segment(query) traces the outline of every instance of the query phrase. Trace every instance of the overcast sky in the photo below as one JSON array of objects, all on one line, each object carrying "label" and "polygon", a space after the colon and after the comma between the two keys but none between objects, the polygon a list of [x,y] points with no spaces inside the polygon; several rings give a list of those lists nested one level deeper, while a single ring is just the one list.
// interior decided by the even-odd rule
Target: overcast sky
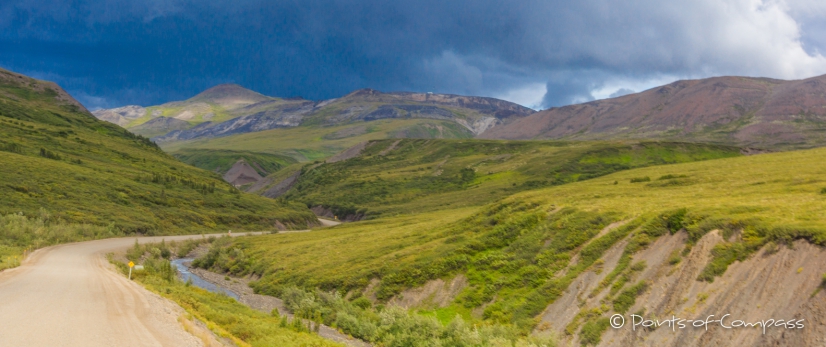
[{"label": "overcast sky", "polygon": [[416,91],[499,97],[538,109],[637,92],[680,79],[735,75],[798,79],[826,73],[826,1],[805,0],[769,1],[753,0],[633,1],[609,0],[552,1],[426,0],[359,0],[210,1],[206,0],[3,0],[0,4],[0,67],[59,83],[90,109],[136,104],[146,106],[187,98],[218,83],[236,83],[268,95],[318,100],[337,97],[362,87],[387,91]]}]

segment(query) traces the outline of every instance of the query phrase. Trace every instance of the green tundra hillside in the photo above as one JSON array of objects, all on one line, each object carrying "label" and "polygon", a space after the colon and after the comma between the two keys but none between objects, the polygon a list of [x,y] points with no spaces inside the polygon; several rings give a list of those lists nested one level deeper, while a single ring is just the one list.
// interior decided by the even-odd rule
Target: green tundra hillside
[{"label": "green tundra hillside", "polygon": [[[467,206],[479,206],[518,192],[580,181],[631,168],[739,156],[741,149],[730,146],[650,141],[579,142],[418,139],[368,141],[357,155],[347,160],[330,160],[322,164],[309,164],[302,168],[298,178],[286,193],[275,196],[278,190],[285,187],[284,180],[290,177],[288,172],[277,173],[267,189],[256,187],[257,192],[267,196],[302,202],[320,212],[331,213],[342,218],[373,218],[384,215],[403,214]],[[284,170],[299,170],[294,166]]]},{"label": "green tundra hillside", "polygon": [[171,153],[174,157],[188,164],[207,170],[223,174],[230,170],[232,166],[242,159],[252,165],[258,174],[265,176],[273,173],[285,167],[296,163],[297,161],[291,157],[266,153],[260,153],[245,151],[221,150],[197,150],[185,149]]},{"label": "green tundra hillside", "polygon": [[0,215],[19,213],[30,215],[45,213],[70,223],[112,225],[122,231],[152,234],[192,232],[236,228],[257,230],[274,228],[278,224],[285,226],[306,226],[313,218],[312,213],[299,204],[288,204],[242,193],[223,181],[217,174],[187,165],[166,154],[146,138],[135,135],[116,125],[98,120],[54,83],[36,80],[0,69],[0,198]]},{"label": "green tundra hillside", "polygon": [[[350,223],[309,233],[247,237],[214,245],[209,254],[196,260],[195,265],[237,275],[253,274],[261,279],[251,284],[258,292],[284,296],[289,307],[369,341],[385,344],[388,340],[373,332],[386,324],[375,313],[396,304],[435,318],[450,328],[458,315],[478,326],[495,325],[512,326],[525,333],[556,336],[567,345],[613,345],[618,341],[633,341],[628,345],[641,345],[647,339],[659,345],[680,346],[706,332],[699,330],[650,329],[636,334],[630,329],[609,329],[612,314],[637,314],[655,317],[704,318],[722,309],[736,317],[794,315],[809,322],[823,319],[819,305],[826,297],[826,217],[826,183],[823,179],[825,150],[821,149],[756,155],[629,169],[596,178],[518,193],[490,204],[389,217]],[[771,331],[769,338],[752,329],[736,331],[717,330],[702,336],[722,345],[734,338],[755,345],[767,338],[793,342],[788,345],[808,345],[822,336],[825,327],[813,323],[810,329],[781,336],[782,330]],[[338,291],[359,309],[341,307],[324,298],[331,291]],[[420,328],[419,334],[437,341],[436,328]],[[308,292],[296,295],[296,286]],[[347,321],[339,318],[346,309]]]}]

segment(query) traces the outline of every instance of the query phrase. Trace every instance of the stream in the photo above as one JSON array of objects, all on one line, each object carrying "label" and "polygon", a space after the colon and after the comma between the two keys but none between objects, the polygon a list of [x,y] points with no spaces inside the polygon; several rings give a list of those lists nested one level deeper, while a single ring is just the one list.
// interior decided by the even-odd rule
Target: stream
[{"label": "stream", "polygon": [[170,261],[175,266],[179,273],[179,277],[185,282],[191,280],[191,284],[211,292],[225,294],[239,301],[239,295],[234,292],[224,288],[219,287],[190,272],[188,266],[194,260],[191,258],[181,258]]}]

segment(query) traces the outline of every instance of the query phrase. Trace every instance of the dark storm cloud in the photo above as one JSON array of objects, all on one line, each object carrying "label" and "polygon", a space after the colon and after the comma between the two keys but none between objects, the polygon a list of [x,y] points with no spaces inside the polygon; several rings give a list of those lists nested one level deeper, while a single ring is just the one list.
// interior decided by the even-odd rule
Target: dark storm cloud
[{"label": "dark storm cloud", "polygon": [[[826,60],[819,54],[817,36],[800,32],[823,18],[810,8],[756,0],[704,0],[683,4],[647,0],[630,3],[593,0],[574,2],[526,0],[515,2],[481,0],[443,1],[350,1],[338,0],[266,1],[106,0],[102,1],[8,0],[0,4],[0,66],[57,81],[91,107],[108,107],[126,104],[152,104],[186,98],[217,83],[234,82],[269,95],[296,96],[318,99],[337,97],[357,88],[426,91],[494,96],[510,95],[529,86],[545,86],[544,106],[555,106],[605,97],[622,88],[640,90],[663,80],[719,74],[737,74],[792,78],[826,72]],[[792,15],[807,19],[799,24]],[[820,8],[816,2],[806,6]]]}]

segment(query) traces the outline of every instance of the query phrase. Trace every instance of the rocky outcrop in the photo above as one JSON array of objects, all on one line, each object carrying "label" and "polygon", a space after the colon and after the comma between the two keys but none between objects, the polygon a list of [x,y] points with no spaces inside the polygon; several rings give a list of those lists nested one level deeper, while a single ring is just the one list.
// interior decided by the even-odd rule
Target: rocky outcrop
[{"label": "rocky outcrop", "polygon": [[301,170],[297,170],[296,172],[289,176],[285,179],[277,183],[266,190],[262,195],[271,198],[277,198],[283,195],[296,184],[301,174]]},{"label": "rocky outcrop", "polygon": [[295,127],[299,125],[304,114],[306,114],[310,109],[301,107],[294,108],[271,110],[260,112],[252,115],[235,118],[225,122],[219,123],[206,122],[187,130],[180,130],[172,131],[165,135],[153,138],[158,143],[189,140],[197,138],[204,138],[225,136],[234,134],[261,131],[279,128],[284,128]]},{"label": "rocky outcrop", "polygon": [[131,128],[130,131],[137,134],[147,136],[151,136],[158,133],[165,133],[172,130],[184,130],[190,128],[192,125],[185,121],[179,119],[167,117],[157,117],[138,126]]},{"label": "rocky outcrop", "polygon": [[526,116],[535,113],[532,109],[506,101],[498,99],[485,97],[465,96],[446,94],[401,92],[384,93],[370,89],[362,89],[353,92],[342,98],[342,100],[360,100],[372,102],[401,103],[411,102],[414,103],[453,107],[466,109],[475,111],[482,114],[489,115],[501,120],[506,120],[513,117],[517,118]]},{"label": "rocky outcrop", "polygon": [[126,125],[130,122],[143,116],[146,114],[146,109],[140,106],[131,105],[112,109],[104,109],[93,111],[92,114],[99,119],[122,126]]},{"label": "rocky outcrop", "polygon": [[223,176],[224,180],[237,187],[260,181],[264,178],[251,166],[245,160],[241,159],[234,164]]},{"label": "rocky outcrop", "polygon": [[[481,134],[486,130],[498,125],[507,124],[516,119],[527,116],[536,112],[531,109],[509,102],[493,98],[427,93],[416,93],[402,92],[384,93],[370,89],[360,89],[334,101],[343,106],[337,114],[325,119],[325,124],[334,124],[351,121],[369,121],[381,119],[416,118],[453,121],[465,127],[475,135]],[[381,103],[376,107],[370,107],[370,104]]]}]

